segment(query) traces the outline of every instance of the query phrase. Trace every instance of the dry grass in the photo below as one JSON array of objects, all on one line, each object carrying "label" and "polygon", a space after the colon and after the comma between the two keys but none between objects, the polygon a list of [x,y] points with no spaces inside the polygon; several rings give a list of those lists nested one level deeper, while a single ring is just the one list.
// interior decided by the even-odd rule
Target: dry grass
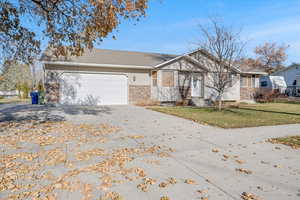
[{"label": "dry grass", "polygon": [[300,149],[300,136],[287,136],[289,137],[273,138],[269,140],[268,141],[272,143],[277,143],[286,145],[290,146],[295,149]]},{"label": "dry grass", "polygon": [[202,124],[206,124],[219,127],[226,128],[234,128],[253,127],[271,125],[293,124],[300,123],[300,106],[296,104],[272,103],[266,104],[241,104],[237,106],[229,107],[226,108],[221,111],[218,111],[214,108],[205,108],[183,107],[150,107],[150,109],[184,118],[189,119]]}]

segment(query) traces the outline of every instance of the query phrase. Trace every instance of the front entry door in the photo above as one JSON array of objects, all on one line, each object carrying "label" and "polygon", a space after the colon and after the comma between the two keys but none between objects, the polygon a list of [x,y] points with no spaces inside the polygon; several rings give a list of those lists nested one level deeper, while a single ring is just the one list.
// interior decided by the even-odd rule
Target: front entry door
[{"label": "front entry door", "polygon": [[191,96],[194,97],[203,97],[203,75],[200,73],[194,73],[192,76],[192,80],[191,85],[192,83],[191,90]]}]

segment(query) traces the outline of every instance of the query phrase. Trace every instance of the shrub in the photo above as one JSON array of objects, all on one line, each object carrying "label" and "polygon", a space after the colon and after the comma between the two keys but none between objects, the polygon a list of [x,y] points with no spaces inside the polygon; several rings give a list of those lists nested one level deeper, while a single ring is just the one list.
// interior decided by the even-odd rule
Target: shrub
[{"label": "shrub", "polygon": [[39,81],[37,88],[39,92],[44,92],[44,86],[42,82],[43,81]]},{"label": "shrub", "polygon": [[27,82],[24,82],[21,86],[22,96],[20,96],[24,99],[27,99],[28,97],[28,93],[29,95],[30,88]]},{"label": "shrub", "polygon": [[266,103],[273,102],[278,98],[283,96],[279,91],[279,90],[275,89],[277,90],[264,91],[263,93],[262,91],[255,93],[254,98],[255,101],[261,103]]}]

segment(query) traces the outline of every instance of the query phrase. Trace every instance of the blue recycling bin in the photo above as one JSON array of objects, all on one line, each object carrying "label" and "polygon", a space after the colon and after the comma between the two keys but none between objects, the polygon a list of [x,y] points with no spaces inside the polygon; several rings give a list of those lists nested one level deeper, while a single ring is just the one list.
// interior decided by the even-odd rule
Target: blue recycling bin
[{"label": "blue recycling bin", "polygon": [[38,92],[32,92],[30,93],[32,104],[38,104],[39,95]]}]

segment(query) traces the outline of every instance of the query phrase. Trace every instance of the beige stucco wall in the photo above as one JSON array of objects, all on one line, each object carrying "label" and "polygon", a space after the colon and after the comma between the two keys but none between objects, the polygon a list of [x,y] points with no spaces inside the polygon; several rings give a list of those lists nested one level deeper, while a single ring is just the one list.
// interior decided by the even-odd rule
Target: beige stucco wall
[{"label": "beige stucco wall", "polygon": [[[189,62],[184,59],[179,60],[164,66],[158,69],[158,74],[157,72],[158,79],[158,83],[157,87],[152,87],[151,90],[151,94],[153,99],[160,101],[182,101],[181,96],[178,87],[178,72],[181,71],[191,71],[203,73],[203,69],[200,68],[195,66],[194,64]],[[165,71],[172,71],[174,74],[174,87],[164,87],[162,83],[163,77],[162,78],[164,70]]]},{"label": "beige stucco wall", "polygon": [[[240,99],[240,76],[238,75],[234,78],[233,82],[233,86],[229,88],[228,87],[223,95],[222,99],[226,101],[239,101]],[[205,91],[204,95],[205,99],[209,99],[214,100],[217,98],[217,94],[216,91],[207,86],[211,84],[210,81],[209,74],[207,74],[205,78]]]},{"label": "beige stucco wall", "polygon": [[[233,86],[230,88],[226,89],[226,91],[223,96],[223,100],[234,101],[239,101],[240,99],[240,77],[238,74],[233,81]],[[213,61],[210,59],[209,59],[201,53],[199,52],[195,52],[190,55],[190,56],[196,59],[200,64],[209,68],[209,66],[214,65]],[[205,90],[204,95],[205,93],[205,99],[210,99],[215,100],[216,96],[216,92],[212,89],[208,87],[205,87],[204,90]],[[207,72],[205,79],[205,84],[206,86],[211,84],[210,81],[211,79],[209,78],[210,74],[208,73]]]},{"label": "beige stucco wall", "polygon": [[111,68],[89,67],[83,66],[85,67],[79,66],[81,67],[75,66],[60,66],[46,65],[45,68],[46,72],[48,70],[52,70],[57,71],[62,73],[65,72],[83,72],[102,73],[119,74],[123,74],[127,76],[128,78],[128,84],[131,85],[150,86],[151,82],[151,71],[147,69],[129,69],[123,68],[125,69]]}]

